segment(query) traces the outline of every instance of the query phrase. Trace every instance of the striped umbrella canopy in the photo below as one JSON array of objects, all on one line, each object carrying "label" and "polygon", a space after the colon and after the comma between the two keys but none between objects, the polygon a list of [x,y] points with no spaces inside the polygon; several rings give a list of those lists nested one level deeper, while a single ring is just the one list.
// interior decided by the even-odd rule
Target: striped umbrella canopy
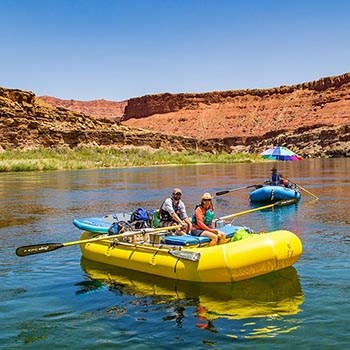
[{"label": "striped umbrella canopy", "polygon": [[263,157],[263,158],[268,159],[274,160],[291,161],[302,160],[303,158],[299,156],[287,148],[283,146],[276,146],[266,150],[259,155]]}]

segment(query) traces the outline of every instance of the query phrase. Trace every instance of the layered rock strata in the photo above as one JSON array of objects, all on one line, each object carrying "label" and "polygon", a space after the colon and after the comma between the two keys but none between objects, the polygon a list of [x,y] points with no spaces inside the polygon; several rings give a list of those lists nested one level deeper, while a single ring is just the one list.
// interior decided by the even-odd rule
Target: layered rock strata
[{"label": "layered rock strata", "polygon": [[54,97],[46,96],[39,96],[38,99],[43,101],[56,107],[62,107],[73,111],[91,115],[99,119],[107,119],[115,121],[120,121],[124,113],[127,101],[116,102],[103,99],[90,101],[68,100],[59,99]]},{"label": "layered rock strata", "polygon": [[198,139],[248,137],[256,136],[261,137],[270,132],[279,132],[321,124],[327,126],[350,125],[350,74],[346,73],[340,76],[324,78],[319,80],[292,86],[283,86],[278,88],[228,91],[194,94],[169,94],[149,95],[129,100],[122,120],[123,124],[134,127],[141,127],[156,131],[198,138]]},{"label": "layered rock strata", "polygon": [[[290,86],[282,86],[277,88],[227,91],[196,94],[167,94],[149,95],[120,102],[100,100],[89,102],[40,97],[40,99],[30,92],[0,88],[0,144],[4,147],[65,146],[74,147],[82,144],[113,145],[120,147],[127,145],[146,146],[176,150],[193,149],[217,152],[217,151],[258,153],[272,145],[286,146],[304,157],[348,157],[350,153],[349,129],[350,125],[350,73],[338,76],[325,78],[316,81]],[[59,107],[55,108],[41,101],[46,101]],[[83,111],[87,113],[79,113],[75,110]],[[123,113],[122,121],[118,117]]]},{"label": "layered rock strata", "polygon": [[36,98],[32,92],[10,89],[0,88],[0,148],[4,149],[13,148],[29,148],[46,147],[55,148],[60,147],[101,146],[125,147],[130,146],[160,148],[174,151],[191,150],[196,150],[214,152],[220,152],[230,147],[215,141],[197,140],[193,138],[168,135],[140,129],[133,129],[108,120],[99,120],[93,117],[80,113],[71,111],[61,107],[57,108],[47,104]]},{"label": "layered rock strata", "polygon": [[284,146],[305,158],[333,158],[350,157],[350,125],[330,126],[318,124],[308,127],[302,127],[292,130],[283,130],[279,132],[270,132],[263,135],[262,137],[258,136],[244,137],[212,139],[212,141],[221,142],[228,146],[232,152],[238,152],[258,154],[262,151],[277,145]]},{"label": "layered rock strata", "polygon": [[150,95],[132,99],[128,101],[122,121],[125,125],[192,137],[212,140],[223,143],[231,147],[231,151],[241,151],[253,153],[258,153],[270,146],[275,145],[287,146],[304,157],[350,157],[349,129],[350,125],[350,73],[338,76],[325,78],[316,81],[290,86],[284,86],[277,88],[227,91],[198,94],[168,94]]}]

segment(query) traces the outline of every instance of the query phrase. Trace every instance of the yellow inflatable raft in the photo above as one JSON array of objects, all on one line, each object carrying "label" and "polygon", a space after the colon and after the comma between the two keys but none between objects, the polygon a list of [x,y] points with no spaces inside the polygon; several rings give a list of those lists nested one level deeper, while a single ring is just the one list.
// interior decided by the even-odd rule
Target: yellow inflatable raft
[{"label": "yellow inflatable raft", "polygon": [[[179,245],[160,240],[157,244],[146,242],[141,244],[129,243],[107,239],[80,244],[83,257],[90,260],[110,265],[178,280],[197,282],[230,282],[243,280],[262,275],[288,267],[297,262],[302,253],[302,245],[300,240],[294,233],[284,230],[280,230],[272,232],[257,234],[245,239],[211,247],[205,246]],[[92,239],[96,234],[84,230],[80,240]],[[177,238],[182,236],[171,236]]]}]

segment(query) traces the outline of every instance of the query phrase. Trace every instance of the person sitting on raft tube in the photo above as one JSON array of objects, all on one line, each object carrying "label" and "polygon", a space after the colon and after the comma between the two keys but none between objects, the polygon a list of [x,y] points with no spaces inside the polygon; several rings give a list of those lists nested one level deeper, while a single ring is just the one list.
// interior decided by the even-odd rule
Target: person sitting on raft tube
[{"label": "person sitting on raft tube", "polygon": [[271,178],[271,185],[276,186],[278,186],[280,183],[280,174],[278,172],[276,167],[273,167],[271,170],[272,173]]},{"label": "person sitting on raft tube", "polygon": [[200,197],[201,204],[197,205],[192,219],[193,227],[191,231],[191,235],[198,236],[206,236],[210,238],[209,247],[217,244],[223,244],[226,237],[224,233],[217,230],[213,228],[214,210],[212,201],[212,197],[210,193],[205,193]]},{"label": "person sitting on raft tube", "polygon": [[164,227],[176,225],[182,225],[182,229],[176,231],[176,235],[181,235],[190,232],[192,228],[192,224],[190,219],[188,218],[185,205],[181,199],[182,195],[181,189],[175,188],[172,193],[171,198],[167,198],[162,204],[159,211],[160,221],[160,226]]},{"label": "person sitting on raft tube", "polygon": [[276,167],[274,167],[270,170],[272,171],[271,184],[271,185],[276,186],[280,186],[287,187],[288,189],[289,185],[289,181],[286,179],[284,177],[281,173],[278,172]]}]

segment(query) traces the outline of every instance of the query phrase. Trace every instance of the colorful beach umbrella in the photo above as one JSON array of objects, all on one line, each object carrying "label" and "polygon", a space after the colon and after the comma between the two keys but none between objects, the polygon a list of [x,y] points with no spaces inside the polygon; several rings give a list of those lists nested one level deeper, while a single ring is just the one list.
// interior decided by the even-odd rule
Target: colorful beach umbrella
[{"label": "colorful beach umbrella", "polygon": [[259,154],[264,158],[274,160],[291,161],[302,160],[303,158],[299,156],[287,148],[282,146],[275,146]]}]

